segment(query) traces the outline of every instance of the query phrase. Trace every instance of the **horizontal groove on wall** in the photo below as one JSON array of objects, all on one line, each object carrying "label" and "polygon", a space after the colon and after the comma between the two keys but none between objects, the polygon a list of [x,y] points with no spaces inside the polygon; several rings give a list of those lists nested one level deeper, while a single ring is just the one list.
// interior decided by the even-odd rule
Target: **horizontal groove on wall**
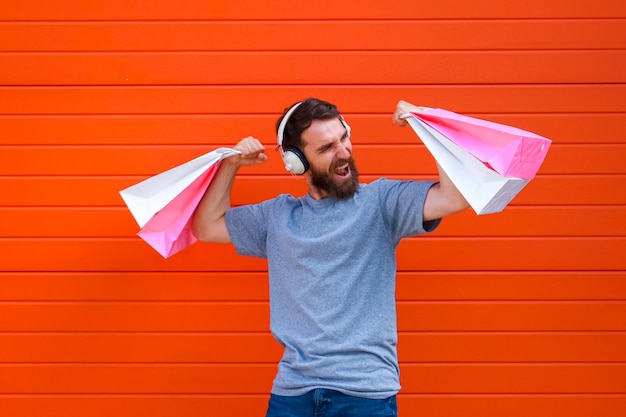
[{"label": "horizontal groove on wall", "polygon": [[0,415],[10,417],[44,415],[52,417],[263,415],[281,350],[269,332],[269,291],[266,260],[238,257],[231,246],[199,243],[165,261],[136,235],[138,227],[119,196],[120,190],[217,147],[229,146],[252,134],[265,144],[270,162],[244,170],[233,188],[233,205],[258,202],[281,193],[305,194],[307,182],[287,176],[275,150],[275,120],[291,103],[313,95],[336,103],[351,126],[354,152],[363,183],[382,177],[417,180],[437,178],[436,164],[412,130],[395,127],[390,117],[399,99],[516,126],[550,138],[554,142],[539,173],[502,213],[478,217],[470,210],[447,218],[433,234],[404,240],[398,248],[397,302],[402,391],[399,396],[401,415],[508,417],[619,417],[626,404],[626,138],[626,3],[612,0],[442,1],[416,6],[414,1],[342,3],[218,2],[153,0],[149,5],[117,0],[88,2],[35,0],[0,4]]}]

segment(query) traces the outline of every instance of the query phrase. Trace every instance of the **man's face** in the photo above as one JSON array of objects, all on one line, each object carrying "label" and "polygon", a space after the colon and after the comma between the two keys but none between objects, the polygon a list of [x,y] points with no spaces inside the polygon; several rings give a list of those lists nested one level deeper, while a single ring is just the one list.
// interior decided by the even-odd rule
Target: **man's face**
[{"label": "man's face", "polygon": [[302,133],[302,138],[304,145],[303,151],[310,165],[310,184],[313,188],[310,192],[315,198],[333,197],[339,199],[349,198],[355,193],[358,187],[358,172],[352,154],[352,145],[346,129],[338,118],[324,120],[314,120],[309,128]]}]

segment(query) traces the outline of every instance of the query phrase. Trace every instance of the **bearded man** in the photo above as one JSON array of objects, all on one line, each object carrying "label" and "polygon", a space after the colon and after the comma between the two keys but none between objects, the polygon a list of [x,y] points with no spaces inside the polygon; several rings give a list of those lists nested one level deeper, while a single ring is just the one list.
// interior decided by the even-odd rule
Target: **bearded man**
[{"label": "bearded man", "polygon": [[[247,137],[233,147],[242,153],[224,160],[217,175],[195,213],[192,226],[193,233],[200,241],[233,243],[239,255],[267,258],[270,288],[270,328],[274,337],[284,350],[270,395],[267,417],[308,416],[397,416],[396,394],[400,391],[395,300],[396,248],[402,239],[435,230],[443,217],[466,209],[469,205],[440,168],[438,181],[403,181],[379,179],[369,184],[359,184],[357,167],[352,156],[351,130],[334,104],[311,97],[289,107],[277,122],[278,144],[286,168],[295,175],[304,175],[308,188],[307,194],[299,197],[283,194],[262,203],[231,208],[230,201],[231,188],[240,167],[267,162],[265,148],[257,138]],[[406,123],[402,116],[418,107],[400,100],[393,115],[393,122],[403,127]]]}]

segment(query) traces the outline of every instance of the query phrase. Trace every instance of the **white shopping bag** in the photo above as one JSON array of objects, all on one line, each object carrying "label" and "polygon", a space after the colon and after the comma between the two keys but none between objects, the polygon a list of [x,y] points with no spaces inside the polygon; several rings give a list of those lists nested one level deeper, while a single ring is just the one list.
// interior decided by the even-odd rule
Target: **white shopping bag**
[{"label": "white shopping bag", "polygon": [[147,179],[137,184],[120,191],[120,194],[139,226],[143,227],[148,221],[213,165],[227,157],[240,153],[236,150],[228,148],[219,148],[185,163]]},{"label": "white shopping bag", "polygon": [[214,178],[221,162],[225,158],[240,153],[234,149],[220,148],[181,165],[145,180],[120,192],[120,194],[140,227],[139,236],[165,258],[169,257],[194,244],[197,240],[191,231],[191,223],[194,212]]},{"label": "white shopping bag", "polygon": [[435,159],[477,214],[488,214],[502,211],[530,180],[517,178],[507,178],[491,169],[471,154],[436,130],[412,115],[407,115],[406,119]]}]

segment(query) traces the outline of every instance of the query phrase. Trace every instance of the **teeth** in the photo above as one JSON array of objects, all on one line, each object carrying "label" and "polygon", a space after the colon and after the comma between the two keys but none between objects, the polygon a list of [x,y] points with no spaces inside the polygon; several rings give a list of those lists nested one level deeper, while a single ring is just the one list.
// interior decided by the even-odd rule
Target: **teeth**
[{"label": "teeth", "polygon": [[334,171],[336,175],[343,177],[347,175],[348,175],[349,169],[349,165],[348,163],[344,164],[344,165],[336,167],[335,171]]}]

